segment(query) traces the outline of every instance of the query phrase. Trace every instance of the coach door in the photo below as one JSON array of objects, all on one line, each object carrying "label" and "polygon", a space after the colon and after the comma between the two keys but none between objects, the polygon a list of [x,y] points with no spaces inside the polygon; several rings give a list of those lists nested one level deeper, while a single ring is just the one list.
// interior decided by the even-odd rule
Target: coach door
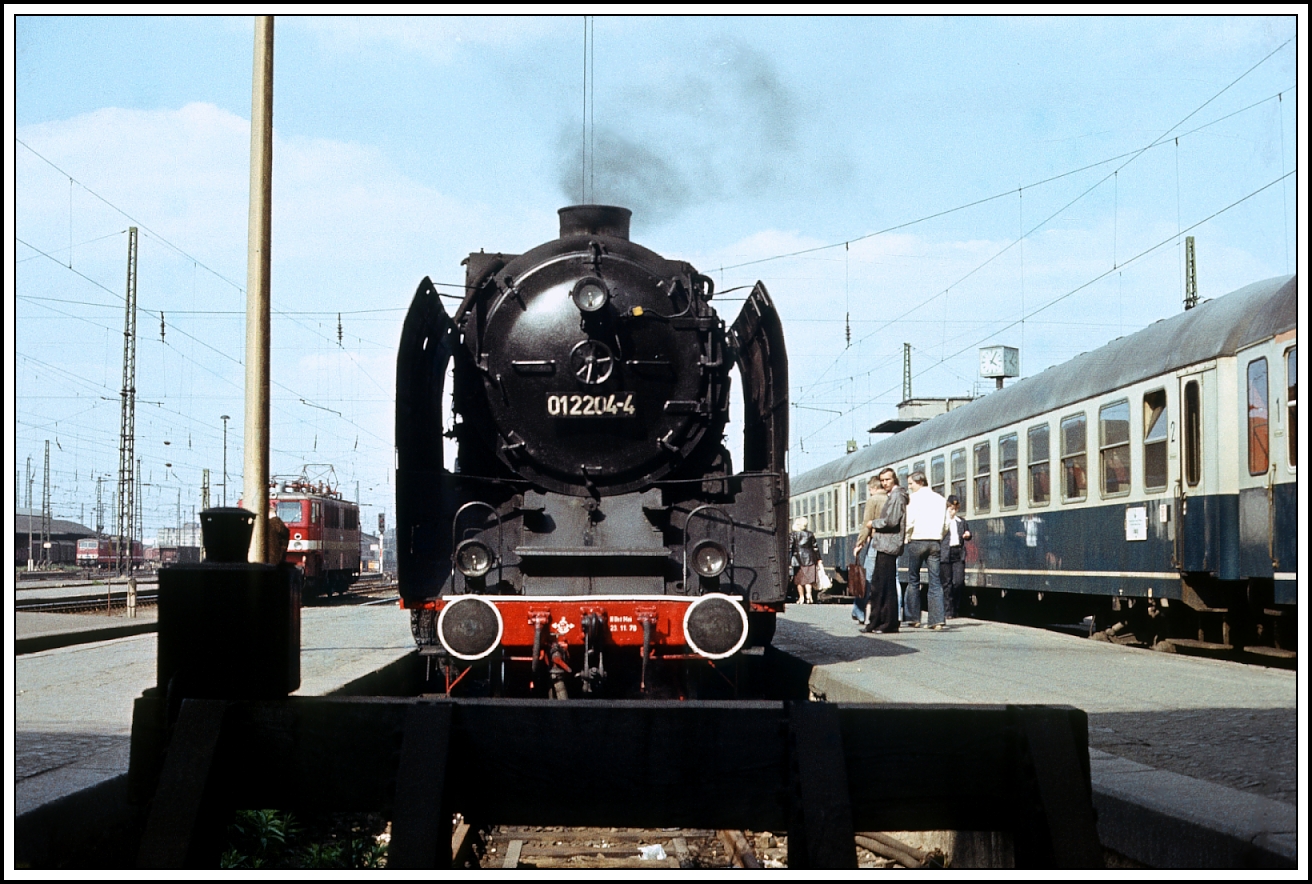
[{"label": "coach door", "polygon": [[1176,434],[1178,461],[1175,510],[1180,515],[1176,533],[1176,566],[1187,572],[1216,572],[1218,565],[1218,525],[1219,509],[1216,498],[1218,447],[1216,397],[1216,374],[1214,366],[1179,377],[1180,427]]}]

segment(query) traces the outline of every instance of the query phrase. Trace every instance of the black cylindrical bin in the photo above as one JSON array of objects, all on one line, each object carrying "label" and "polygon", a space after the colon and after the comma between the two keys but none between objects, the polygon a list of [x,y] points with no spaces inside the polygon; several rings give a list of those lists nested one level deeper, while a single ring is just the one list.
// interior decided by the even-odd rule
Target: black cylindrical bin
[{"label": "black cylindrical bin", "polygon": [[241,507],[216,507],[203,510],[200,515],[203,541],[207,561],[214,563],[238,563],[247,561],[255,518],[255,514]]},{"label": "black cylindrical bin", "polygon": [[157,667],[157,687],[172,698],[277,699],[294,691],[300,686],[300,573],[294,566],[214,562],[164,567],[159,572]]}]

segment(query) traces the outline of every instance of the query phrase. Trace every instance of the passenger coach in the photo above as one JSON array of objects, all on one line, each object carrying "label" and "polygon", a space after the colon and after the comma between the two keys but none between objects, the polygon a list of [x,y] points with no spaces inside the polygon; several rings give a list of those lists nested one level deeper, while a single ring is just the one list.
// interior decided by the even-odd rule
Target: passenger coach
[{"label": "passenger coach", "polygon": [[793,479],[791,514],[809,516],[828,564],[846,567],[855,541],[870,475],[892,465],[903,483],[911,471],[923,470],[938,493],[958,495],[975,536],[967,551],[967,581],[975,610],[985,612],[1011,589],[1054,608],[1129,623],[1141,634],[1204,647],[1235,647],[1284,657],[1295,652],[1297,628],[1297,277],[1263,281],[1202,304]]}]

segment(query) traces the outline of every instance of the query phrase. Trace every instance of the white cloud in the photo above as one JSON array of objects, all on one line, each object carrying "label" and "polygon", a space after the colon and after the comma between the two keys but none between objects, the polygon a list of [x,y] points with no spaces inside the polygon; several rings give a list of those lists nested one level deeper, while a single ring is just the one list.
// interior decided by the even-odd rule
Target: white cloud
[{"label": "white cloud", "polygon": [[506,51],[547,36],[560,29],[560,22],[549,17],[468,16],[372,16],[292,18],[291,26],[303,28],[316,36],[325,50],[341,54],[354,54],[368,50],[396,50],[426,58],[433,63],[450,63],[462,48]]}]

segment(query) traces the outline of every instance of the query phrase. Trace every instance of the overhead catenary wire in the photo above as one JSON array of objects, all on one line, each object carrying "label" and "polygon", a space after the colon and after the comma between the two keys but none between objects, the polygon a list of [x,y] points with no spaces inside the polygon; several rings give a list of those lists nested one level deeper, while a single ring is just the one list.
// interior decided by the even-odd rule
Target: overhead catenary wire
[{"label": "overhead catenary wire", "polygon": [[[1003,325],[944,358],[931,368],[940,366],[948,360],[964,353],[995,336],[1050,308],[1116,272],[1119,268],[1111,267],[1076,287],[1038,307],[1029,314]],[[1297,172],[1295,168],[1180,231],[1186,233],[1197,228],[1285,180]],[[1122,263],[1121,267],[1125,267],[1170,244],[1178,234],[1172,235],[1144,249]],[[855,407],[860,408],[870,404],[897,388],[892,387]],[[832,420],[801,439],[808,439],[832,425]]]},{"label": "overhead catenary wire", "polygon": [[[1022,188],[1034,189],[1127,158],[1134,158],[1146,150],[1161,146],[1167,142],[1160,138],[1146,146],[1128,151],[1014,188],[976,199],[874,231],[831,243],[721,266],[721,272],[829,250],[883,235],[973,208],[1009,196]],[[1279,101],[1282,93],[1275,93],[1185,132],[1179,133],[1176,138],[1192,135],[1237,115],[1272,101]],[[1222,93],[1219,92],[1197,109],[1199,110]],[[1222,92],[1234,85],[1237,80],[1225,87]],[[1290,86],[1286,91],[1293,91],[1298,87]]]},{"label": "overhead catenary wire", "polygon": [[[878,334],[890,325],[901,320],[945,295],[997,259],[1026,238],[1032,235],[1099,187],[1110,178],[1115,179],[1120,170],[1124,169],[1150,149],[1165,143],[1173,132],[1291,42],[1286,41],[1227,84],[1146,145],[1117,157],[1125,160],[1109,174],[1105,175],[1031,228],[1027,233],[1022,226],[1019,237],[990,256],[952,283],[919,302],[898,316],[871,332],[858,343]],[[851,242],[865,239],[928,220],[958,210],[952,209],[932,215],[847,241],[793,253],[789,256],[809,253],[842,245],[846,250]],[[841,354],[822,370],[816,382],[824,378],[841,360]],[[971,207],[1004,196],[1012,191],[1005,192],[970,203],[961,208]],[[1072,173],[1064,173],[1028,186],[1032,188],[1065,177]],[[773,259],[769,258],[732,266],[742,267]],[[1105,165],[1105,161],[1084,168],[1094,168]],[[1267,98],[1248,107],[1254,107],[1273,98]],[[1023,195],[1023,186],[1015,191]],[[1200,128],[1212,125],[1218,121],[1213,121]],[[1233,115],[1228,113],[1223,119]],[[1178,143],[1179,134],[1175,138]]]},{"label": "overhead catenary wire", "polygon": [[[95,410],[97,405],[93,404],[87,408],[53,421],[27,421],[21,415],[17,416],[16,424],[24,434],[28,432],[41,432],[41,428],[72,428],[82,447],[91,450],[101,450],[103,456],[108,457],[114,454],[118,449],[107,444],[97,445],[94,440],[100,434],[102,429],[84,426],[77,418]],[[79,376],[23,353],[17,353],[18,358],[30,360],[57,374],[80,378],[82,382],[89,385],[97,399],[102,400],[99,405],[117,404],[119,400],[118,391],[108,386]],[[188,431],[189,436],[194,433],[196,426],[193,417],[173,409],[166,408],[163,403],[140,397],[137,404],[148,409],[144,415],[147,428],[153,424],[148,415],[155,411],[165,412],[181,419],[191,427]],[[218,381],[231,387],[236,395],[240,395],[241,387],[225,375],[214,371],[208,366],[190,359],[185,353],[178,352],[179,357],[185,361],[198,366],[215,377]],[[54,312],[62,316],[91,324],[110,332],[108,327],[86,317],[59,310],[52,305],[25,297],[25,299],[37,301],[43,309]],[[278,413],[296,423],[308,426],[308,422],[287,412],[282,403],[285,400],[275,400],[278,404]],[[303,456],[303,452],[290,451],[280,446],[274,446],[274,453],[281,457],[292,459]],[[382,443],[386,442],[354,420],[346,419],[356,430],[369,436]],[[154,512],[158,501],[152,502],[148,492],[148,497],[143,501],[147,513]],[[171,341],[166,341],[164,346],[174,351],[178,350]],[[174,330],[186,337],[194,337],[174,326]],[[159,484],[147,482],[146,489]],[[198,470],[202,464],[188,464]],[[220,355],[229,358],[223,351],[216,351]],[[312,403],[305,403],[315,407],[325,407]],[[200,426],[208,427],[207,423]],[[326,409],[332,411],[337,409]]]},{"label": "overhead catenary wire", "polygon": [[[184,362],[185,370],[194,375],[195,367],[196,363],[194,357],[200,357],[205,360],[205,356],[203,353],[199,353],[195,345],[199,344],[203,345],[203,341],[198,341],[197,337],[191,336],[189,344],[185,344],[181,340],[177,340],[176,343],[182,350],[190,349],[193,355],[193,362]],[[173,323],[177,323],[181,316],[190,315],[203,315],[203,313],[213,313],[213,315],[222,315],[222,313],[227,311],[196,311],[192,312],[188,311],[179,311],[169,308],[169,319]],[[375,308],[375,310],[359,311],[339,311],[345,313],[355,312],[362,313],[377,313],[381,316],[388,316],[388,317],[404,312],[404,308]],[[70,252],[65,256],[59,256],[66,260],[66,264],[71,267],[72,265],[73,249],[80,248],[81,243],[76,247],[71,242],[76,238],[72,236],[72,230],[73,226],[72,221],[72,198],[70,197],[71,214],[70,217],[70,240]],[[858,329],[858,335],[866,331],[873,326],[868,324],[870,320],[857,320],[857,324],[852,322],[849,315],[846,319],[849,324]],[[331,313],[331,310],[326,310],[322,311],[285,311],[285,315],[306,316],[320,316],[327,312]],[[956,335],[952,333],[956,330],[952,329],[945,324],[945,353],[947,348],[947,347]],[[1023,295],[1022,293],[1021,314],[1021,321],[1022,337],[1023,335],[1023,328],[1025,328],[1025,317],[1030,314],[1026,312],[1025,302],[1023,302]],[[316,396],[315,399],[326,405],[336,405],[339,400],[331,399],[321,396]],[[84,269],[88,267],[82,252],[77,253],[77,264],[79,264],[79,269]],[[197,324],[191,324],[185,323],[183,328],[191,328],[199,334],[202,338],[205,337],[205,332],[198,330],[202,328]],[[594,129],[589,129],[589,147],[594,147]],[[173,377],[178,382],[178,386],[180,386],[180,395],[182,395],[181,390],[181,377],[178,372],[174,372]],[[440,292],[443,299],[450,298],[459,298],[459,295],[454,295],[446,294],[446,292]],[[597,195],[594,192],[594,177],[589,175],[589,185],[593,190],[593,195]],[[1019,246],[1019,253],[1021,253],[1021,260],[1023,265],[1023,252],[1025,252],[1025,247],[1023,247],[1023,238],[1022,242]],[[593,73],[592,66],[589,66],[588,71],[588,77],[589,81],[593,81]],[[591,103],[589,100],[588,111],[589,118],[592,117],[593,109],[592,101]],[[845,249],[845,253],[849,251],[850,247],[850,240],[844,240]],[[76,184],[71,176],[67,178],[70,183],[70,194],[74,185]],[[62,237],[57,234],[63,231],[58,231],[58,227],[56,227],[56,235],[51,239],[62,239]],[[1021,189],[1017,189],[1018,201],[1023,198]],[[79,205],[77,205],[77,209],[82,210],[85,202],[79,200]],[[173,338],[173,334],[169,334],[169,345],[174,344]],[[1023,224],[1023,211],[1022,213],[1021,232],[1025,231],[1025,224]],[[900,321],[919,321],[910,318],[912,317],[904,317],[906,318]],[[452,285],[450,289],[463,289],[463,286],[456,286]],[[300,327],[308,329],[308,325],[315,325],[312,322],[307,325],[301,324]],[[362,359],[370,359],[369,355],[360,354]],[[1113,243],[1114,255],[1114,265],[1115,263],[1115,248],[1117,248],[1117,243]],[[50,249],[57,255],[59,251],[63,251],[63,249]],[[79,215],[79,232],[84,232],[81,229],[81,219]],[[241,311],[230,311],[236,315],[240,315]],[[345,365],[338,365],[338,370],[344,369]],[[210,365],[215,365],[213,359],[209,360]],[[172,300],[168,300],[166,306],[173,303]],[[205,267],[205,271],[209,274],[210,269]],[[1241,113],[1241,111],[1233,111],[1233,113]],[[99,198],[98,195],[93,193],[94,197]],[[1023,288],[1023,272],[1022,274],[1022,290]],[[219,367],[219,372],[223,371],[222,367]],[[593,164],[594,162],[594,152],[592,156]],[[845,285],[845,295],[848,294]],[[375,385],[380,387],[375,379]],[[109,205],[108,201],[101,200]],[[241,286],[236,286],[239,291]],[[214,338],[210,336],[210,340],[214,340]],[[589,167],[589,169],[594,169],[594,164],[593,167]],[[378,321],[389,321],[381,319]],[[240,361],[236,363],[240,366]],[[180,331],[179,334],[185,334]],[[49,321],[57,321],[55,320],[46,320]],[[57,329],[61,327],[53,327]],[[173,331],[172,327],[169,331]],[[105,334],[109,334],[108,330]],[[867,388],[869,388],[869,384],[867,384]],[[815,390],[819,390],[818,386]],[[188,408],[190,404],[188,400]],[[1279,101],[1278,96],[1276,101]],[[226,282],[231,283],[231,281],[227,281]],[[53,167],[57,169],[59,167]],[[193,266],[198,266],[194,264]]]},{"label": "overhead catenary wire", "polygon": [[[121,300],[122,296],[108,287],[75,269],[67,267],[55,257],[20,238],[16,237],[17,241],[52,260],[57,264]],[[223,358],[238,366],[244,366],[244,362],[231,354],[217,348],[174,325],[173,330]],[[38,298],[30,296],[17,296],[21,299],[34,302],[52,311],[71,318],[90,323],[99,327],[98,323],[83,317],[57,310],[48,304],[52,299]],[[179,357],[196,365],[226,382],[236,385],[236,382],[227,379],[168,344],[164,342],[166,346],[178,353]],[[306,401],[298,392],[275,380],[274,385],[302,401]],[[379,441],[385,441],[373,433],[346,418],[346,421]],[[313,334],[326,337],[293,318],[293,322]],[[361,369],[380,390],[386,390],[362,368]],[[137,312],[161,312],[159,311],[149,311],[138,304]],[[280,316],[281,311],[273,311]],[[113,305],[97,305],[109,307]],[[355,361],[353,354],[351,359]],[[317,405],[311,407],[323,407]]]}]

